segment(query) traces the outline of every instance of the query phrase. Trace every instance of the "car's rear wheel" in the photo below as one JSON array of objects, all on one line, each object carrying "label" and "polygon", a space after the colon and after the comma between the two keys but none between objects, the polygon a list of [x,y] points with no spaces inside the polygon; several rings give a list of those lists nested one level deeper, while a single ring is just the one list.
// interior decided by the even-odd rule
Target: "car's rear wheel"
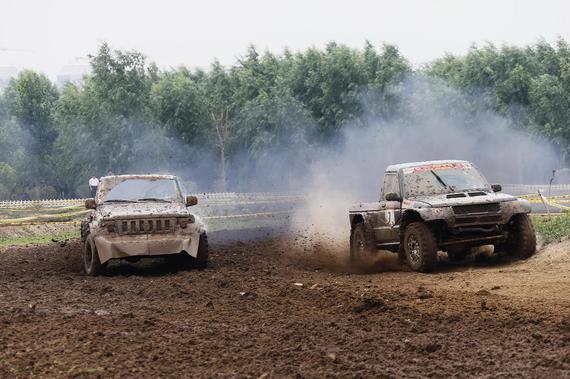
[{"label": "car's rear wheel", "polygon": [[528,214],[518,214],[513,217],[509,225],[509,236],[507,242],[501,246],[506,252],[510,256],[520,259],[526,259],[533,255],[536,251],[536,234],[531,220]]},{"label": "car's rear wheel", "polygon": [[364,223],[357,223],[353,228],[351,232],[350,247],[350,259],[352,264],[357,265],[365,264],[369,260],[375,249],[374,244],[374,240],[370,232]]},{"label": "car's rear wheel", "polygon": [[83,250],[83,264],[85,273],[90,276],[95,276],[99,275],[103,273],[106,265],[101,264],[97,249],[93,238],[89,233],[85,240]]},{"label": "car's rear wheel", "polygon": [[435,268],[437,260],[437,247],[434,235],[427,225],[421,222],[412,222],[406,228],[404,234],[404,250],[407,263],[414,271],[423,272],[430,272]]}]

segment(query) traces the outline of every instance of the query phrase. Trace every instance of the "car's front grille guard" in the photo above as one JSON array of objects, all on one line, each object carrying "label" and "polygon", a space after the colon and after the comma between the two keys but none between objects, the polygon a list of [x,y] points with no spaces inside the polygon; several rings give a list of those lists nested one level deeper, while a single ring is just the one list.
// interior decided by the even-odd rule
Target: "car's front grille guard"
[{"label": "car's front grille guard", "polygon": [[170,218],[166,219],[162,218],[156,219],[146,219],[124,220],[118,220],[114,222],[115,230],[119,235],[132,234],[154,234],[169,233],[173,232],[177,222],[177,218]]}]

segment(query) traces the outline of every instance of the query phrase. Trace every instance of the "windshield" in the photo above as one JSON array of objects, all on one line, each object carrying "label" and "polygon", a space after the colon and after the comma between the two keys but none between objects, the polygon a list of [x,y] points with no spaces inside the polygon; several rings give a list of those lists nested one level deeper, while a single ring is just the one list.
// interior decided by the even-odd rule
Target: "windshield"
[{"label": "windshield", "polygon": [[404,179],[405,196],[410,197],[427,196],[431,195],[472,190],[489,190],[490,186],[483,176],[479,173],[477,169],[469,164],[463,163],[449,163],[445,164],[437,164],[403,169]]},{"label": "windshield", "polygon": [[142,201],[159,201],[166,202],[179,201],[181,198],[180,190],[175,179],[129,179],[119,183],[108,192],[103,200],[106,202],[116,202],[125,201],[129,202]]}]

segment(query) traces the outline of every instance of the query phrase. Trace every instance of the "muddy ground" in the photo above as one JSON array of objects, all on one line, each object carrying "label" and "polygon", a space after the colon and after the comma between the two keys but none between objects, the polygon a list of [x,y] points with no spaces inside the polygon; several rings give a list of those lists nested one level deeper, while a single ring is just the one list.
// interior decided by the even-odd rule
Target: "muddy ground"
[{"label": "muddy ground", "polygon": [[113,266],[107,276],[93,278],[82,275],[78,240],[61,245],[10,248],[0,251],[0,376],[211,377],[430,377],[451,376],[510,377],[570,377],[570,242],[554,246],[525,262],[507,262],[486,257],[451,265],[443,260],[436,274],[418,274],[407,271],[393,256],[383,256],[374,267],[377,272],[362,274],[345,272],[341,258],[329,265],[329,257],[298,249],[289,238],[276,238],[262,241],[212,244],[210,269],[202,271],[175,272],[160,260]]}]

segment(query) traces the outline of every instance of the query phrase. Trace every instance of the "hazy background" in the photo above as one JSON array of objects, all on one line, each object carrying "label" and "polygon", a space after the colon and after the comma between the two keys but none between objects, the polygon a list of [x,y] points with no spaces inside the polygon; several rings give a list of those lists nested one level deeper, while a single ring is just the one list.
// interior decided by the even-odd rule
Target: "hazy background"
[{"label": "hazy background", "polygon": [[504,43],[519,45],[534,43],[540,36],[552,44],[558,36],[570,40],[570,25],[567,21],[570,5],[567,1],[489,0],[469,1],[455,0],[375,1],[303,0],[277,1],[250,0],[242,1],[178,1],[102,0],[89,2],[66,0],[1,0],[0,5],[0,66],[34,69],[45,73],[53,80],[68,65],[89,65],[85,55],[94,52],[104,40],[117,49],[134,49],[147,55],[162,68],[183,66],[207,68],[215,57],[224,65],[233,64],[251,43],[261,50],[281,51],[285,47],[298,51],[313,46],[321,48],[330,41],[361,48],[365,38],[376,44],[384,42],[396,44],[413,65],[420,65],[446,53],[465,54],[472,43],[481,44],[487,41],[500,45]]}]

